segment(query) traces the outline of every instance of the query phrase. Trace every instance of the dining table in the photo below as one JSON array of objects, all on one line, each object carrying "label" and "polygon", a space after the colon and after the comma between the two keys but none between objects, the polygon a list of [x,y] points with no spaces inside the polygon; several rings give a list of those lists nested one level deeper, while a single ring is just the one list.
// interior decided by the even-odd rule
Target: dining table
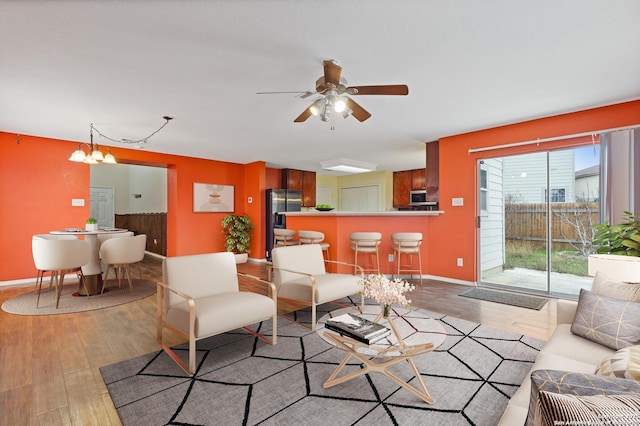
[{"label": "dining table", "polygon": [[80,296],[86,296],[100,294],[103,286],[102,273],[102,267],[99,252],[100,247],[98,235],[105,234],[115,234],[128,232],[128,229],[114,228],[108,228],[107,227],[94,230],[88,230],[80,228],[67,228],[48,232],[53,235],[69,235],[82,236],[89,245],[90,249],[90,259],[88,264],[82,266],[83,277],[85,286],[79,283],[79,290],[77,294]]}]

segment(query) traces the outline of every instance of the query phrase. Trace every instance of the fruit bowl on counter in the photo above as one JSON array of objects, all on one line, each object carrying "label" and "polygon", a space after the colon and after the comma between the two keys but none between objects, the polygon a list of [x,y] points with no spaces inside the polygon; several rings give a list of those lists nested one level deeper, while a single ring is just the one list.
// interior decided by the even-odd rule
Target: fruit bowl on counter
[{"label": "fruit bowl on counter", "polygon": [[325,204],[321,204],[319,205],[318,205],[314,208],[318,211],[331,211],[335,209],[329,205]]}]

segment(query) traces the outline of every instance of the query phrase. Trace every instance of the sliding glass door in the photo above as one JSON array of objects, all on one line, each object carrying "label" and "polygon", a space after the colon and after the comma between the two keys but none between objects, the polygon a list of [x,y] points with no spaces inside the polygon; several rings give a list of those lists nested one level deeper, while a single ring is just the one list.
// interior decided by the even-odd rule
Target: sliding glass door
[{"label": "sliding glass door", "polygon": [[481,285],[508,287],[527,292],[564,295],[577,295],[580,288],[589,288],[591,280],[587,275],[587,256],[591,251],[592,225],[598,222],[599,198],[599,165],[598,145],[588,147],[491,158],[479,161],[478,167],[479,197],[479,280]]}]

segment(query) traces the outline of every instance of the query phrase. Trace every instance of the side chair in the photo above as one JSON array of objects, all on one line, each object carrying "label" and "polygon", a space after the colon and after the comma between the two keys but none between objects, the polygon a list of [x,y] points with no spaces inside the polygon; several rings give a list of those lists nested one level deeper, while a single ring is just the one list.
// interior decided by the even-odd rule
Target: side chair
[{"label": "side chair", "polygon": [[[361,305],[364,306],[363,286],[358,282],[365,277],[362,268],[357,265],[324,259],[320,244],[305,244],[296,246],[278,247],[272,250],[272,266],[274,282],[277,288],[279,300],[301,302],[312,307],[311,329],[316,330],[316,305],[334,301],[338,299],[360,293],[361,297]],[[325,264],[342,265],[359,270],[360,274],[333,273],[327,272]]]},{"label": "side chair", "polygon": [[[230,252],[213,253],[181,256],[166,258],[163,262],[163,282],[157,282],[157,340],[162,348],[188,375],[194,375],[196,368],[196,341],[240,328],[273,345],[277,344],[277,291],[274,285],[257,277],[237,272],[234,254]],[[163,331],[165,327],[189,339],[188,366],[163,340]],[[252,292],[239,290],[238,276],[242,276],[264,284],[268,296]],[[272,339],[268,338],[256,331],[251,330],[248,326],[272,318]]]}]

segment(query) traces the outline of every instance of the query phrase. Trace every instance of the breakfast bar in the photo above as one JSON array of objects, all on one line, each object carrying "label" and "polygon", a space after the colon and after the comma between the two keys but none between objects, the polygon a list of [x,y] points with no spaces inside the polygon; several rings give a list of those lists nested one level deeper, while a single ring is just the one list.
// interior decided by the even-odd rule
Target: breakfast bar
[{"label": "breakfast bar", "polygon": [[[389,257],[392,253],[391,234],[397,232],[419,232],[423,234],[423,242],[422,249],[424,253],[431,249],[428,236],[430,227],[435,225],[444,211],[436,210],[433,211],[388,211],[366,212],[333,211],[325,212],[318,211],[296,212],[285,212],[287,228],[297,231],[302,230],[311,230],[323,232],[325,236],[325,241],[330,243],[329,254],[331,259],[335,260],[352,262],[354,257],[349,238],[351,232],[382,232],[382,241],[379,247],[381,274],[393,274],[393,262]],[[423,271],[428,271],[427,256],[422,256]]]}]

